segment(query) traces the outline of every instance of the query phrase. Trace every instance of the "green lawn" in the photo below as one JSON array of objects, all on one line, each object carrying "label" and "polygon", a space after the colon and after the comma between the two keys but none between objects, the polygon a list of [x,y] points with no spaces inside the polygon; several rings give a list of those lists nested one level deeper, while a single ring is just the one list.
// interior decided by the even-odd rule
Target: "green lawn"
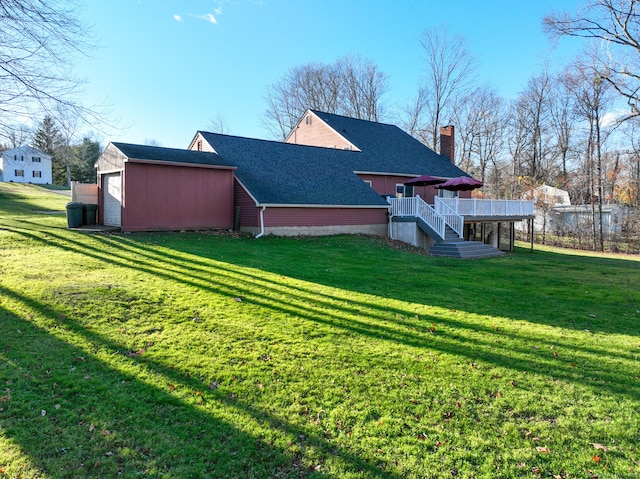
[{"label": "green lawn", "polygon": [[355,478],[470,478],[475,477],[640,478],[640,264],[637,257],[590,256],[551,249],[531,253],[525,247],[504,258],[470,261],[431,257],[394,249],[382,240],[346,236],[319,238],[253,238],[201,233],[89,235],[66,229],[64,206],[70,199],[37,187],[0,183],[0,477],[25,478],[289,478],[312,477]]}]

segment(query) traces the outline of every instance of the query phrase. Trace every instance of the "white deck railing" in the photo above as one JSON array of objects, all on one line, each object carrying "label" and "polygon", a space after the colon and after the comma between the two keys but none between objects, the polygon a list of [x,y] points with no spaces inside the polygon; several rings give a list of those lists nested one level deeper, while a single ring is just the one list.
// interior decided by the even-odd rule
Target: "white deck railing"
[{"label": "white deck railing", "polygon": [[388,200],[391,207],[391,215],[399,217],[419,217],[444,240],[445,236],[445,221],[443,217],[435,211],[436,210],[418,196],[414,197],[400,198],[389,198]]},{"label": "white deck railing", "polygon": [[425,221],[427,225],[435,231],[439,235],[441,239],[445,239],[445,219],[437,213],[435,209],[418,196],[415,197],[416,203],[417,216]]},{"label": "white deck railing", "polygon": [[434,208],[418,196],[402,198],[389,198],[388,201],[391,206],[391,216],[402,217],[419,217],[444,240],[445,236],[445,225],[449,225],[459,236],[463,237],[463,227],[465,218],[470,220],[474,217],[516,217],[534,216],[533,201],[513,200],[496,200],[486,199],[434,198]]},{"label": "white deck railing", "polygon": [[460,238],[464,237],[463,236],[464,220],[463,216],[462,216],[447,203],[440,198],[436,196],[434,199],[434,205],[436,212],[440,214],[444,219],[447,225],[457,233]]},{"label": "white deck railing", "polygon": [[445,203],[463,217],[487,217],[496,216],[513,217],[534,216],[534,206],[533,201],[517,200],[485,199],[437,198],[440,202]]}]

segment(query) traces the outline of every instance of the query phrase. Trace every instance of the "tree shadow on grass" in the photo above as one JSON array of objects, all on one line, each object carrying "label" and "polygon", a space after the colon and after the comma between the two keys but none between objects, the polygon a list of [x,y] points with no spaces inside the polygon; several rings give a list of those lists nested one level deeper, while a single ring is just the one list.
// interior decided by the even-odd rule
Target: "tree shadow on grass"
[{"label": "tree shadow on grass", "polygon": [[[114,236],[95,237],[96,242],[105,246],[97,247],[48,232],[57,244],[95,258],[229,298],[241,296],[246,304],[284,313],[301,320],[323,325],[334,330],[343,331],[377,340],[400,344],[424,351],[438,351],[515,370],[535,373],[592,388],[598,391],[604,390],[638,399],[640,395],[640,388],[637,382],[629,381],[635,373],[637,352],[633,350],[612,349],[605,343],[592,342],[589,346],[550,340],[532,331],[524,331],[518,328],[496,328],[487,322],[466,320],[465,315],[449,314],[420,309],[420,305],[408,310],[406,304],[399,306],[380,306],[353,298],[348,292],[321,293],[313,289],[312,284],[299,283],[293,284],[285,278],[257,274],[257,270],[248,269],[217,261],[182,257],[143,246],[132,240]],[[439,324],[435,335],[430,326],[432,321]],[[22,232],[37,237],[33,233]]]},{"label": "tree shadow on grass", "polygon": [[[224,262],[187,248],[183,256],[176,247],[172,253],[145,244],[134,237],[108,236],[88,237],[46,229],[42,231],[13,228],[14,232],[39,243],[143,274],[149,278],[174,283],[187,291],[202,292],[230,300],[239,296],[243,301],[234,305],[252,327],[251,312],[281,313],[292,319],[289,324],[303,324],[335,339],[339,349],[343,334],[347,344],[354,338],[362,338],[350,359],[355,369],[370,367],[391,371],[402,365],[391,353],[399,349],[412,355],[416,363],[426,364],[432,352],[455,356],[475,369],[480,361],[480,375],[485,374],[486,389],[509,387],[508,378],[501,379],[493,375],[492,367],[527,373],[590,389],[596,394],[609,394],[638,400],[640,392],[637,381],[630,380],[637,368],[634,352],[616,350],[594,341],[588,345],[558,344],[516,326],[497,329],[488,324],[443,310],[436,310],[422,301],[408,302],[401,299],[391,303],[375,304],[377,294],[371,293],[371,300],[353,294],[360,288],[339,288],[340,280],[334,279],[330,290],[319,290],[311,280],[298,281],[269,272],[236,260],[238,255],[224,252],[230,259]],[[370,455],[351,452],[315,429],[294,424],[286,414],[279,415],[242,396],[232,398],[222,389],[201,391],[206,404],[199,404],[192,393],[203,385],[185,375],[194,373],[192,367],[174,368],[150,355],[106,361],[103,354],[126,350],[126,345],[107,338],[83,325],[81,318],[70,317],[60,325],[78,337],[78,341],[66,341],[59,347],[72,357],[92,355],[91,361],[80,362],[107,370],[108,383],[115,389],[116,410],[99,409],[107,429],[123,430],[119,422],[115,428],[108,423],[123,415],[136,431],[145,430],[155,415],[167,416],[167,427],[176,427],[175,431],[160,437],[167,444],[175,443],[186,451],[185,458],[208,454],[188,440],[195,434],[205,434],[194,425],[204,422],[206,430],[219,428],[226,431],[220,441],[230,435],[232,444],[259,444],[247,454],[256,464],[248,467],[243,461],[227,467],[240,476],[269,477],[267,469],[276,470],[273,476],[294,477],[314,474],[304,453],[290,453],[285,445],[277,446],[233,424],[207,412],[208,405],[215,404],[242,416],[258,430],[282,438],[301,438],[306,447],[320,451],[320,456],[336,458],[340,471],[362,471],[366,477],[393,477],[394,466],[387,458],[374,465]],[[123,373],[115,367],[121,359],[160,377],[165,384],[177,386],[176,391],[189,391],[176,399],[179,407],[184,402],[194,412],[183,419],[180,409],[166,409],[165,403],[177,395],[142,381],[143,374]],[[8,291],[33,311],[45,311],[45,319],[52,324],[44,329],[57,338],[55,323],[66,310],[53,308],[17,292]],[[132,422],[127,393],[118,391],[119,384],[132,385],[131,398],[149,400],[153,413],[143,414],[141,422]],[[131,455],[131,444],[142,443],[142,455],[152,442],[132,433],[126,454]],[[195,470],[209,470],[196,459],[196,464],[175,463],[193,476]],[[28,445],[28,437],[22,435],[18,442],[29,455],[40,458],[36,449]],[[239,448],[223,442],[221,457],[234,457]],[[96,397],[105,402],[109,395],[94,384]],[[406,440],[419,444],[417,433],[408,428]],[[166,454],[154,461],[163,466],[174,457]],[[126,459],[126,467],[138,467],[134,459]],[[94,344],[96,351],[73,344]],[[293,401],[311,399],[300,393]],[[432,321],[437,323],[437,331],[429,331]],[[50,447],[43,437],[39,445]],[[21,316],[12,319],[30,323]],[[106,442],[112,435],[97,438]],[[205,448],[214,448],[209,439]],[[46,349],[55,351],[57,343]],[[34,401],[30,407],[39,410]]]},{"label": "tree shadow on grass", "polygon": [[[209,390],[187,372],[149,358],[126,353],[126,345],[108,340],[57,309],[16,292],[0,287],[0,294],[5,302],[13,302],[30,321],[0,306],[0,354],[3,358],[2,377],[10,396],[0,413],[3,435],[17,445],[36,467],[52,477],[137,477],[144,474],[153,477],[271,477],[294,478],[320,475],[313,466],[303,462],[303,453],[290,451],[245,430],[268,431],[283,444],[288,439],[304,447],[315,448],[325,457],[331,455],[348,471],[371,477],[395,478],[394,474],[312,434],[221,390]],[[151,375],[166,386],[162,388],[140,379]],[[241,426],[219,416],[240,418]]]},{"label": "tree shadow on grass", "polygon": [[[512,255],[506,258],[473,261],[423,256],[394,251],[374,239],[363,248],[361,238],[331,237],[324,239],[265,238],[259,242],[251,239],[216,241],[210,249],[203,247],[202,237],[197,241],[181,240],[181,236],[168,236],[164,244],[178,252],[215,260],[224,255],[224,261],[234,265],[249,267],[328,286],[408,302],[487,315],[504,317],[575,330],[588,330],[615,334],[640,335],[638,327],[640,300],[636,285],[640,282],[640,262],[620,259],[569,256],[556,253],[540,252]],[[154,249],[143,245],[154,241],[154,235],[136,237],[114,237],[115,241],[132,244],[137,248]],[[361,253],[368,248],[374,252],[365,257]],[[259,250],[264,254],[246,254],[250,250]],[[291,255],[292,244],[296,244],[296,255]],[[163,251],[169,260],[177,257]]]}]

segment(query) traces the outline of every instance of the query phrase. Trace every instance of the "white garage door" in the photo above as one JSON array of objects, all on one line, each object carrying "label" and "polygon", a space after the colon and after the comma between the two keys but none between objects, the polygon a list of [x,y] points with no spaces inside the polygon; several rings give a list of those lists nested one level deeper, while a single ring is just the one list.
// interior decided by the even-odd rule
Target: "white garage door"
[{"label": "white garage door", "polygon": [[113,174],[108,174],[103,176],[104,194],[104,201],[103,205],[104,209],[104,224],[111,226],[121,226],[121,212],[122,190],[121,173],[115,173]]}]

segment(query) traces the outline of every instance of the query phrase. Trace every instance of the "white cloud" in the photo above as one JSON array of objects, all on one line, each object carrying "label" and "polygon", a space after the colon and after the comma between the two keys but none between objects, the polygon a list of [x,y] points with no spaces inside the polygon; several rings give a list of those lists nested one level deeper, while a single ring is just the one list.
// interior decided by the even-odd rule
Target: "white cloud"
[{"label": "white cloud", "polygon": [[192,17],[207,21],[213,24],[217,24],[217,21],[215,17],[212,13],[206,13],[208,14],[199,15],[191,14]]},{"label": "white cloud", "polygon": [[601,126],[606,127],[612,127],[619,123],[622,120],[629,115],[629,110],[622,108],[617,108],[612,111],[606,113],[602,116],[600,120]]},{"label": "white cloud", "polygon": [[177,22],[182,22],[183,20],[183,18],[178,14],[174,14],[173,17]]}]

